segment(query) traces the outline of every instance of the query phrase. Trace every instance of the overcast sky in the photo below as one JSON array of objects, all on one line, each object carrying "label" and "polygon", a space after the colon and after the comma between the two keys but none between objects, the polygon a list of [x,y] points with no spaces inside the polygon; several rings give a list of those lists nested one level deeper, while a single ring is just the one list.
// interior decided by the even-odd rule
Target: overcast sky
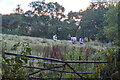
[{"label": "overcast sky", "polygon": [[[87,6],[89,6],[91,0],[46,0],[44,1],[48,3],[49,2],[57,2],[65,8],[66,13],[72,10],[73,11],[77,12],[78,11],[81,9],[84,9],[85,10]],[[29,3],[33,1],[38,1],[36,0],[0,0],[0,13],[5,14],[13,12],[13,8],[14,10],[17,6],[17,4],[21,4],[22,9],[25,11],[31,8],[27,6],[29,5]]]}]

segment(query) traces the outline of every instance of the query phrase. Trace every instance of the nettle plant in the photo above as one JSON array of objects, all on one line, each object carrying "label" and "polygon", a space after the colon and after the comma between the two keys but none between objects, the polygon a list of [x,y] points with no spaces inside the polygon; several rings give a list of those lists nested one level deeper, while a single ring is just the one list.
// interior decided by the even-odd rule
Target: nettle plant
[{"label": "nettle plant", "polygon": [[29,54],[30,56],[31,52],[31,48],[29,47],[29,43],[25,42],[19,43],[21,42],[17,43],[13,46],[13,49],[18,49],[19,48],[20,50],[19,46],[20,48],[21,46],[21,51],[20,54],[23,55],[23,56],[18,55],[19,56],[9,56],[5,55],[5,51],[8,50],[4,48],[6,48],[6,43],[3,44],[2,57],[2,77],[6,79],[15,79],[19,78],[28,79],[26,78],[28,75],[27,71],[26,73],[27,70],[23,67],[21,66],[25,66],[23,65],[27,66],[28,62],[29,59],[25,57],[26,54]]},{"label": "nettle plant", "polygon": [[118,54],[119,56],[118,51],[120,50],[116,47],[114,48],[104,48],[100,50],[97,50],[96,52],[92,57],[93,60],[108,61],[108,63],[100,64],[96,65],[94,69],[92,69],[98,73],[98,74],[95,75],[95,77],[102,78],[111,78],[109,77],[113,78],[115,78],[113,77],[117,75],[114,75],[119,69],[120,64],[119,66],[120,62],[118,61],[119,57]]},{"label": "nettle plant", "polygon": [[[106,55],[106,59],[109,63],[105,65],[104,66],[102,70],[101,68],[101,76],[104,77],[114,77],[114,75],[113,74],[119,70],[120,62],[118,61],[119,57],[119,49],[117,48],[107,48],[107,50],[103,50],[102,53],[102,54]],[[116,76],[116,75],[115,74],[115,76]]]}]

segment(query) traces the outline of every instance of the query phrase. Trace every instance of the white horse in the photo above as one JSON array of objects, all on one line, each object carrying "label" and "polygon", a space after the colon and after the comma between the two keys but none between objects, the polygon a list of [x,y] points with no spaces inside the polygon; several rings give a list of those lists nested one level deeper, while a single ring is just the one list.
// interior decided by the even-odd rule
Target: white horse
[{"label": "white horse", "polygon": [[75,37],[71,37],[71,40],[73,44],[76,43],[77,43],[77,38]]},{"label": "white horse", "polygon": [[56,33],[53,37],[53,40],[56,41],[57,40],[57,36]]},{"label": "white horse", "polygon": [[83,39],[81,37],[79,40],[80,45],[81,44],[83,44]]}]

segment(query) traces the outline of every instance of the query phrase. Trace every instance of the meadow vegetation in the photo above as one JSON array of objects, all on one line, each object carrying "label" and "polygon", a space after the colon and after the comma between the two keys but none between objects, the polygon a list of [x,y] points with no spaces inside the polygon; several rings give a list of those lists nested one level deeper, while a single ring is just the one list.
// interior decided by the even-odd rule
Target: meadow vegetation
[{"label": "meadow vegetation", "polygon": [[25,42],[29,43],[31,50],[32,50],[31,53],[33,55],[50,57],[51,53],[56,50],[57,48],[58,52],[62,52],[58,54],[60,54],[64,55],[64,54],[69,52],[70,51],[74,51],[75,49],[79,49],[84,50],[88,48],[89,47],[93,49],[97,49],[99,50],[103,48],[106,48],[106,46],[101,43],[96,41],[84,42],[84,44],[79,44],[79,42],[76,43],[78,44],[71,44],[73,43],[69,40],[61,40],[53,41],[52,39],[48,39],[36,37],[21,36],[13,35],[4,34],[0,35],[2,38],[1,42],[0,40],[1,45],[3,41],[3,46],[5,43],[7,48],[7,52],[21,53],[20,52],[20,51],[14,48],[20,43]]},{"label": "meadow vegetation", "polygon": [[[24,56],[26,55],[30,55],[42,57],[52,58],[61,60],[65,60],[70,61],[68,60],[83,61],[108,61],[108,63],[103,64],[97,63],[99,64],[86,64],[88,63],[80,64],[68,64],[72,67],[77,71],[80,72],[95,72],[95,74],[79,74],[87,78],[113,78],[113,80],[120,80],[120,77],[116,77],[120,75],[120,53],[119,55],[120,49],[119,50],[118,46],[120,43],[119,31],[120,29],[118,23],[120,21],[118,17],[119,13],[120,2],[97,2],[99,0],[93,0],[98,3],[90,3],[90,5],[85,9],[87,10],[81,10],[78,12],[73,12],[71,11],[67,14],[65,14],[65,9],[63,6],[56,2],[52,2],[46,3],[45,0],[42,0],[38,1],[34,1],[28,4],[31,9],[27,11],[23,12],[23,10],[20,5],[17,5],[14,12],[7,14],[2,15],[2,33],[4,34],[0,34],[0,47],[0,52],[2,52],[2,60],[0,57],[0,61],[2,61],[2,76],[5,78],[23,78],[28,79],[28,77],[52,78],[57,78],[62,75],[58,72],[46,70],[42,71],[42,69],[38,69],[41,70],[36,74],[30,76],[31,73],[37,71],[36,69],[24,68],[29,66],[32,67],[45,68],[49,68],[62,64],[56,63],[53,61],[49,61],[33,59],[29,59]],[[71,37],[77,37],[77,39],[81,39],[80,38],[84,39],[83,45],[82,43],[81,45],[78,41],[77,44],[73,44],[70,40]],[[77,78],[79,77],[75,74],[67,73],[63,73],[62,78]],[[12,56],[5,55],[5,52],[17,53],[23,55],[23,57],[19,56],[14,57]],[[58,39],[57,41],[53,41],[52,39],[52,35],[53,35],[56,34]],[[65,70],[71,72],[71,70],[68,66],[64,68]],[[59,68],[58,70],[63,70],[63,68]]]},{"label": "meadow vegetation", "polygon": [[[43,57],[53,58],[63,60],[75,60],[88,61],[86,60],[95,61],[107,61],[110,63],[106,64],[85,64],[87,63],[81,64],[69,64],[76,70],[79,72],[98,72],[95,74],[82,74],[82,76],[84,76],[87,78],[94,78],[94,77],[98,78],[99,73],[102,78],[111,77],[112,77],[113,73],[114,73],[118,70],[119,62],[117,62],[118,56],[117,58],[118,52],[117,48],[111,48],[109,44],[109,47],[104,44],[97,41],[84,42],[84,44],[78,44],[80,43],[74,44],[73,44],[69,41],[71,40],[60,40],[54,41],[50,39],[41,38],[37,37],[33,37],[19,36],[15,35],[1,34],[0,37],[2,37],[2,39],[0,42],[2,44],[3,50],[4,48],[6,52],[18,53],[26,55],[31,55]],[[26,62],[26,59],[23,59],[24,64],[20,64],[23,66],[23,65],[48,68],[52,66],[59,65],[61,64],[48,64],[50,63],[45,64],[43,63],[48,62],[48,61],[32,59],[27,59],[28,62]],[[41,71],[37,74],[33,76],[38,76],[38,75],[44,78],[50,78],[59,77],[60,75],[61,74],[57,72],[45,71]],[[76,74],[64,73],[63,74],[62,78],[77,78],[78,76]],[[29,73],[37,70],[30,69],[23,69],[22,67],[22,71],[17,73],[16,74],[23,73],[27,76],[29,75],[24,72],[26,70],[28,74]],[[66,66],[65,70],[70,71],[72,71],[67,67]],[[10,59],[14,60],[16,58],[12,59],[13,57]],[[19,77],[23,76],[24,77],[26,77],[25,76],[21,75]],[[10,73],[11,72],[9,69],[9,75]],[[16,61],[15,63],[20,63]],[[25,46],[27,43],[27,47]],[[13,76],[14,75],[11,75],[9,76]],[[60,70],[62,70],[61,67]],[[98,71],[100,70],[101,72]],[[4,60],[3,62],[5,62]],[[20,66],[19,68],[21,68]],[[7,69],[9,68],[5,68]],[[41,74],[43,75],[40,75]],[[57,76],[54,76],[55,75]]]}]

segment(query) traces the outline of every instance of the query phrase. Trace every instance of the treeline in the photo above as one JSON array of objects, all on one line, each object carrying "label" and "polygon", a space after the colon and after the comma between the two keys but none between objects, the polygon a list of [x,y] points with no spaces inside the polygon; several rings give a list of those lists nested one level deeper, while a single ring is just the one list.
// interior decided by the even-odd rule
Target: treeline
[{"label": "treeline", "polygon": [[29,5],[31,8],[32,9],[25,12],[24,13],[20,6],[21,5],[18,5],[14,12],[8,15],[3,15],[2,18],[2,33],[5,34],[14,34],[21,35],[38,37],[47,38],[52,38],[53,34],[57,34],[59,40],[60,39],[70,39],[71,36],[75,36],[79,38],[84,38],[86,37],[90,39],[95,40],[105,41],[119,39],[117,38],[118,36],[118,11],[117,7],[119,3],[96,3],[91,3],[90,5],[85,11],[81,10],[78,12],[70,12],[66,15],[64,14],[65,10],[65,8],[58,3],[57,2],[53,3],[53,2],[46,3],[43,1],[33,1],[35,2],[31,2]]}]

